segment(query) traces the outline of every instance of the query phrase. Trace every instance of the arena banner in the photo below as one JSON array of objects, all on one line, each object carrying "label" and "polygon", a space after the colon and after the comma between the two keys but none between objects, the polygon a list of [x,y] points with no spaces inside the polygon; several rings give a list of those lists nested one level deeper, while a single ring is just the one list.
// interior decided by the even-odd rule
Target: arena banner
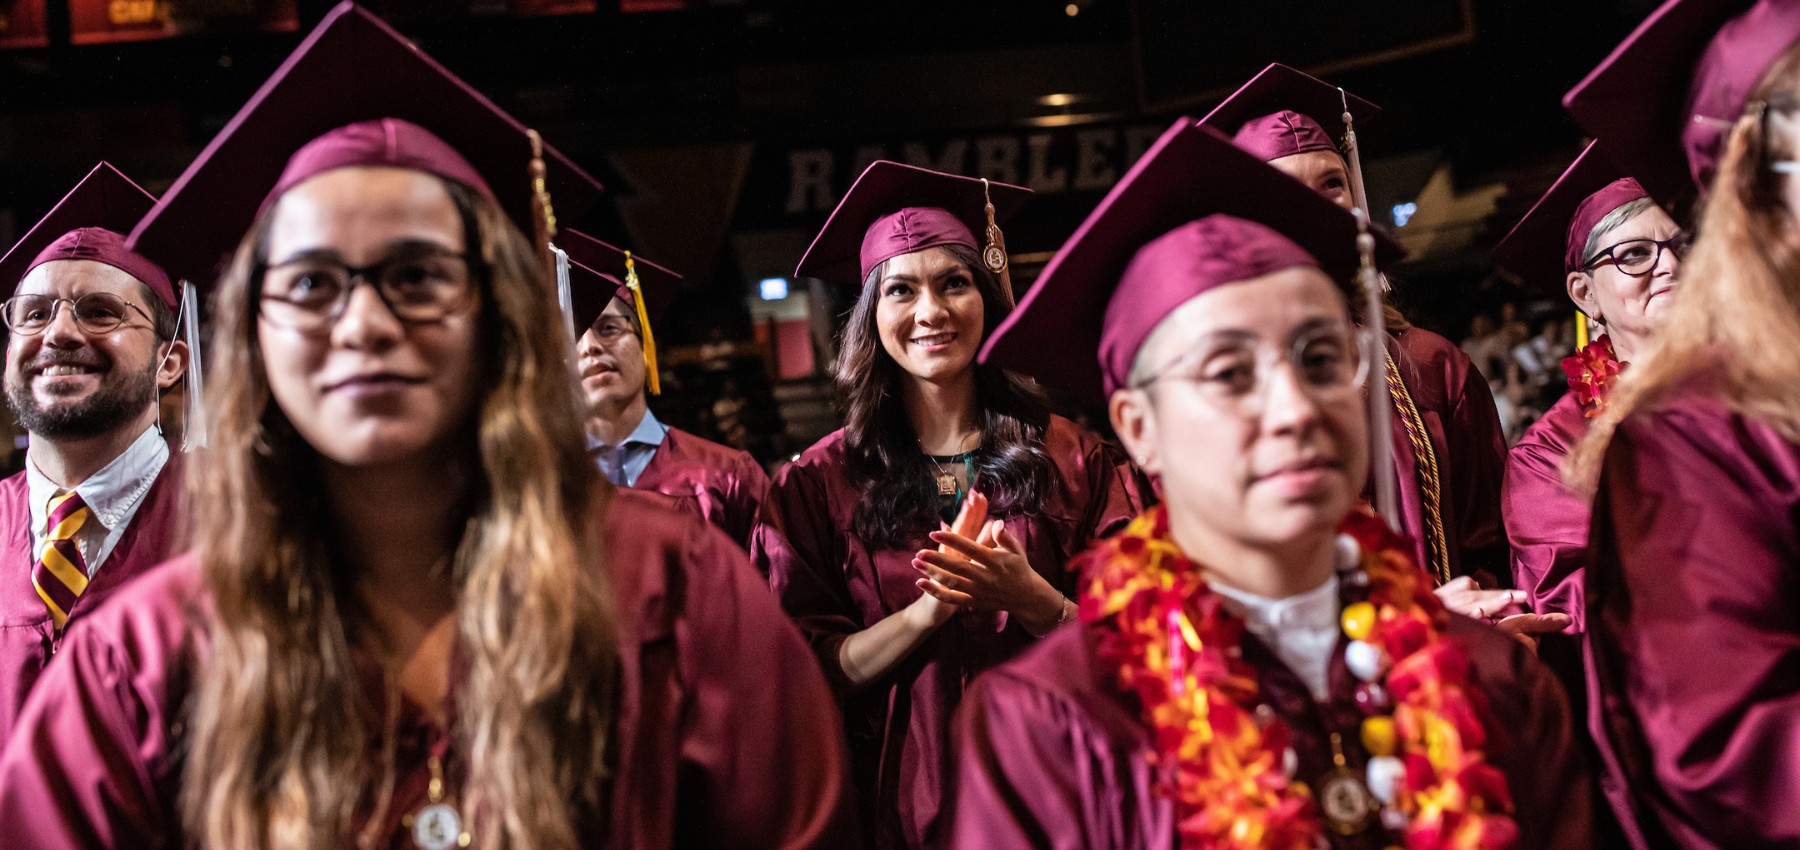
[{"label": "arena banner", "polygon": [[279,32],[298,30],[297,0],[69,0],[71,40],[75,44],[96,44],[159,39],[207,31],[225,30]]},{"label": "arena banner", "polygon": [[45,0],[0,0],[0,48],[46,47],[49,42],[46,23]]}]

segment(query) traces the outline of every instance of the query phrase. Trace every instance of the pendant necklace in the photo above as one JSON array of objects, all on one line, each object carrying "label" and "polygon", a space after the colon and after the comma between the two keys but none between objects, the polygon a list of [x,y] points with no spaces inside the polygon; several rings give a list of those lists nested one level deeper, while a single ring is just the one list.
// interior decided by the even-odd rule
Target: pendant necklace
[{"label": "pendant necklace", "polygon": [[[970,467],[973,450],[968,450],[952,456],[942,457],[926,453],[925,455],[937,469],[936,482],[938,496],[954,496],[960,498],[962,488],[954,474],[944,467],[944,462],[956,463],[960,462],[963,466],[965,477],[972,475]],[[959,445],[967,443],[967,437]],[[919,442],[923,450],[922,441]]]},{"label": "pendant necklace", "polygon": [[1330,737],[1333,754],[1334,767],[1320,782],[1318,800],[1321,812],[1332,828],[1341,835],[1348,836],[1357,834],[1367,828],[1380,811],[1381,805],[1360,776],[1349,768],[1343,752],[1341,736],[1338,732],[1331,732]]},{"label": "pendant necklace", "polygon": [[403,819],[403,826],[410,826],[415,844],[422,850],[445,850],[468,847],[472,837],[465,829],[459,813],[453,805],[446,801],[441,751],[447,749],[448,737],[433,745],[433,753],[429,756],[428,763],[431,776],[428,785],[428,803],[416,812]]}]

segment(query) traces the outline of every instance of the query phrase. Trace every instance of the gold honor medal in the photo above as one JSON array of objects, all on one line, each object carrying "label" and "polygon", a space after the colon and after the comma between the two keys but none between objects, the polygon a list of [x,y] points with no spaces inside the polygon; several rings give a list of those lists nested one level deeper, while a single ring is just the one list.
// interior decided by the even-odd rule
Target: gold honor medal
[{"label": "gold honor medal", "polygon": [[1333,731],[1331,738],[1335,768],[1319,781],[1317,798],[1321,812],[1335,831],[1344,836],[1354,835],[1366,829],[1379,813],[1380,804],[1357,773],[1348,768],[1342,752],[1340,735]]}]

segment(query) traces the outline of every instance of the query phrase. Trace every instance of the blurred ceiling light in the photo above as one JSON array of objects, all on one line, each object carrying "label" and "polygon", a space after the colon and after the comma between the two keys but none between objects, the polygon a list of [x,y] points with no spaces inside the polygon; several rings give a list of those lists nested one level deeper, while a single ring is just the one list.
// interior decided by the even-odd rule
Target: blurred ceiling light
[{"label": "blurred ceiling light", "polygon": [[1066,5],[1064,10],[1066,15],[1072,17],[1078,15],[1081,10],[1077,4],[1071,3]]},{"label": "blurred ceiling light", "polygon": [[1038,98],[1041,105],[1053,107],[1061,107],[1070,105],[1076,102],[1082,98],[1072,94],[1063,93],[1061,94],[1052,94]]}]

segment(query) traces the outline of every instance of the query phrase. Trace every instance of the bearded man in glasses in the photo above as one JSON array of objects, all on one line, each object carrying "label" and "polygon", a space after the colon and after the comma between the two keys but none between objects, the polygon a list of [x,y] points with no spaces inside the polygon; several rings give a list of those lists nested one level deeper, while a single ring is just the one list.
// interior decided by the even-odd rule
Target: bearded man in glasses
[{"label": "bearded man in glasses", "polygon": [[8,403],[29,437],[25,470],[0,483],[0,735],[8,733],[31,688],[72,624],[132,577],[169,557],[182,518],[179,468],[159,428],[159,396],[183,378],[188,362],[188,346],[176,339],[177,299],[166,273],[129,249],[117,230],[69,225],[102,222],[123,230],[152,204],[145,194],[124,222],[117,208],[121,186],[109,186],[103,203],[92,202],[93,182],[104,179],[141,191],[103,165],[0,261],[0,279],[15,290],[2,307],[8,332],[4,384]]}]

